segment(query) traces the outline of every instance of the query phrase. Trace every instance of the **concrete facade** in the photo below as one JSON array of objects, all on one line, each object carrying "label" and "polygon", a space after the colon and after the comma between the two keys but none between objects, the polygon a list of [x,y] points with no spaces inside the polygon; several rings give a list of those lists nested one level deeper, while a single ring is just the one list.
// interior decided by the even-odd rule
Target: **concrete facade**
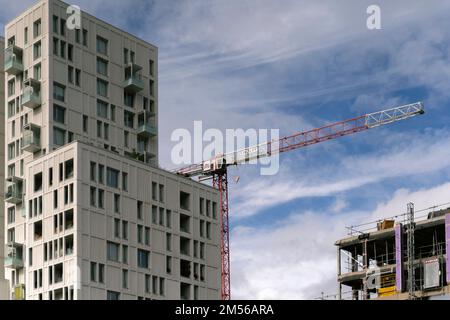
[{"label": "concrete facade", "polygon": [[212,188],[158,169],[158,77],[158,48],[83,12],[81,30],[67,29],[67,4],[57,0],[42,0],[5,26],[5,36],[7,43],[5,66],[6,117],[6,181],[5,236],[7,247],[6,277],[10,280],[10,299],[220,299],[220,241],[218,213],[219,193]]},{"label": "concrete facade", "polygon": [[[8,295],[8,289],[9,283],[5,280],[4,265],[4,249],[5,251],[4,233],[5,229],[4,224],[5,219],[4,214],[4,196],[3,192],[0,192],[0,300],[7,299]],[[4,125],[0,125],[0,190],[4,190],[4,186],[5,176],[4,172],[5,164],[5,156],[4,152],[5,134]],[[5,105],[4,79],[4,75],[3,68],[0,68],[0,105]],[[3,37],[0,37],[0,61],[4,62],[4,47],[5,43]],[[0,123],[4,124],[5,118],[4,120],[5,115],[4,108],[0,108]]]}]

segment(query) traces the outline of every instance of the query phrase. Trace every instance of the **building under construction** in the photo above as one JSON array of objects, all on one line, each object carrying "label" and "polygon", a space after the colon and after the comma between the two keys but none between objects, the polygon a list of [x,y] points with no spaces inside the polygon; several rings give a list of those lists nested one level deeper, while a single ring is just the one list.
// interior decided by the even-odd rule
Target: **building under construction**
[{"label": "building under construction", "polygon": [[415,216],[413,204],[408,204],[407,213],[381,221],[365,224],[355,227],[348,227],[349,231],[348,237],[337,241],[338,281],[338,299],[364,300],[369,299],[392,299],[396,300],[417,299],[441,299],[450,297],[450,256],[446,254],[450,249],[450,208],[429,211],[431,209],[417,211]]}]

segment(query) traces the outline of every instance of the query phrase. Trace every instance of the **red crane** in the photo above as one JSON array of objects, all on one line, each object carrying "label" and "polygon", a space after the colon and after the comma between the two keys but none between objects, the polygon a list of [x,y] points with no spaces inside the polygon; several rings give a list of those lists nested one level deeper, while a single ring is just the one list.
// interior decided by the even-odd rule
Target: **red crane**
[{"label": "red crane", "polygon": [[230,258],[229,233],[228,177],[227,170],[229,166],[247,163],[251,160],[262,158],[308,146],[314,144],[348,135],[380,126],[385,125],[415,116],[424,114],[424,106],[422,102],[415,103],[368,114],[322,127],[299,133],[246,148],[229,153],[216,156],[199,164],[191,165],[187,167],[176,170],[176,173],[188,177],[192,177],[196,176],[212,178],[213,182],[213,187],[219,190],[220,195],[221,239],[221,296],[223,300],[229,300],[231,296],[230,283]]}]

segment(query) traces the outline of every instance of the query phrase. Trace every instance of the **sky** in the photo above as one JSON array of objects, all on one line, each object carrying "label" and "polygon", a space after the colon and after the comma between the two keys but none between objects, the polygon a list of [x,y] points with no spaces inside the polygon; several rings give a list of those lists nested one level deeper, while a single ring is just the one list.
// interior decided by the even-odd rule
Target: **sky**
[{"label": "sky", "polygon": [[[336,294],[336,250],[334,242],[348,233],[345,227],[404,213],[408,202],[413,202],[418,210],[450,202],[450,108],[450,21],[448,17],[450,1],[364,0],[331,1],[295,0],[190,0],[167,1],[72,0],[82,9],[154,44],[159,48],[159,129],[160,165],[168,169],[176,167],[169,156],[175,143],[170,140],[172,132],[179,128],[193,129],[193,121],[202,120],[204,128],[232,129],[236,128],[279,129],[282,136],[387,108],[423,100],[426,110],[426,115],[280,155],[280,172],[273,176],[261,176],[258,166],[250,165],[231,169],[230,180],[231,256],[231,294],[233,299],[314,299],[322,294]],[[0,27],[35,1],[28,0],[12,1],[0,0]],[[368,5],[377,4],[381,9],[381,30],[369,30],[366,25]]]}]

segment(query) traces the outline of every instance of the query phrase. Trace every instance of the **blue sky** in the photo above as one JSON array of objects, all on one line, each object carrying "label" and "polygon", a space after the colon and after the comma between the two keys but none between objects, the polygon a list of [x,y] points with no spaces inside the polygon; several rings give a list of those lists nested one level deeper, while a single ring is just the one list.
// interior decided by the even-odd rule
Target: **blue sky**
[{"label": "blue sky", "polygon": [[[315,298],[322,292],[336,292],[336,267],[334,241],[346,233],[345,226],[404,212],[407,202],[413,201],[418,209],[450,201],[450,130],[447,125],[450,119],[450,21],[448,17],[450,1],[376,1],[381,8],[382,30],[366,29],[366,8],[374,2],[358,0],[339,1],[265,0],[215,1],[74,0],[82,9],[159,46],[160,163],[167,168],[173,168],[170,159],[170,133],[177,128],[193,129],[193,120],[202,120],[205,128],[279,128],[282,134],[290,134],[369,112],[421,100],[425,103],[427,111],[425,116],[282,155],[280,173],[273,177],[260,176],[258,168],[253,166],[233,168],[230,176],[241,176],[239,183],[230,182],[232,235],[232,294],[234,298]],[[1,0],[0,26],[31,4],[29,0],[14,1]]]}]

